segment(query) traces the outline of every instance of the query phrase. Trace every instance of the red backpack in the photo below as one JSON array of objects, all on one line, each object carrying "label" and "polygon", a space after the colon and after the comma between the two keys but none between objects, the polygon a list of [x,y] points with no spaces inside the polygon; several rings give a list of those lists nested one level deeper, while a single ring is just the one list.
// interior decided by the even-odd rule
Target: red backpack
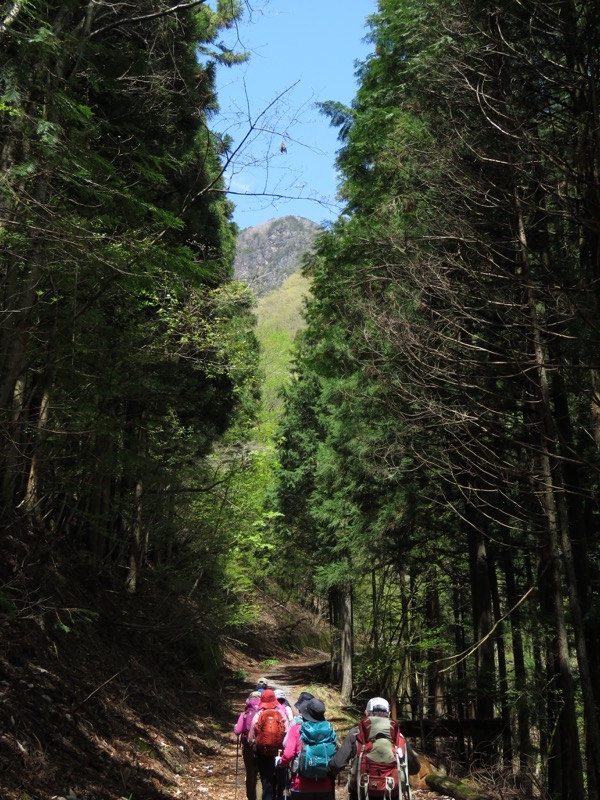
[{"label": "red backpack", "polygon": [[264,708],[258,712],[254,729],[254,748],[257,753],[270,756],[276,756],[282,747],[286,731],[286,725],[282,714],[278,709]]},{"label": "red backpack", "polygon": [[408,779],[406,769],[406,743],[397,722],[386,717],[367,717],[360,722],[356,742],[356,757],[350,777],[352,795],[355,793],[359,799],[400,798],[408,785]]}]

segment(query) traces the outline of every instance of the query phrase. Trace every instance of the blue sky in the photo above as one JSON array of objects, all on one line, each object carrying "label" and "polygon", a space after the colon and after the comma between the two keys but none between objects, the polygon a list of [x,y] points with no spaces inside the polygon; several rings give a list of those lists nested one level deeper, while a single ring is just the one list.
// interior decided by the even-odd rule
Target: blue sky
[{"label": "blue sky", "polygon": [[[275,218],[291,214],[306,217],[318,223],[337,218],[339,208],[335,201],[336,187],[335,155],[339,147],[337,132],[314,106],[318,101],[335,100],[350,105],[356,91],[355,62],[366,59],[371,46],[363,41],[367,32],[366,17],[376,11],[377,0],[249,0],[254,12],[222,38],[226,44],[251,53],[248,63],[218,70],[217,91],[221,112],[212,122],[213,129],[230,134],[238,150],[228,171],[227,179],[236,208],[234,219],[241,229]],[[279,151],[283,142],[286,152]]]}]

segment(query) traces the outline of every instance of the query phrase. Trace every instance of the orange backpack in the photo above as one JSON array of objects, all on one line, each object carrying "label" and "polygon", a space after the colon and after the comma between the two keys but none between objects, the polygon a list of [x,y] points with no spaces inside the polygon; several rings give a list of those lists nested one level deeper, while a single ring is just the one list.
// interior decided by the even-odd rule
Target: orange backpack
[{"label": "orange backpack", "polygon": [[286,725],[283,716],[279,710],[275,709],[265,708],[258,712],[254,729],[254,750],[261,755],[276,756],[282,747],[286,731]]}]

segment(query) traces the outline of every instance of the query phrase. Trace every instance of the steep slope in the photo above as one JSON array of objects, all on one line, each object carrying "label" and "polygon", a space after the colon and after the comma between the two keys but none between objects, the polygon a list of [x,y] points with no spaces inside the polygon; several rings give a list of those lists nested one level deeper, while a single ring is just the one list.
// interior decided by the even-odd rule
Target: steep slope
[{"label": "steep slope", "polygon": [[245,229],[238,234],[235,264],[235,279],[246,282],[254,291],[260,297],[281,285],[287,277],[301,269],[303,256],[310,250],[316,237],[321,230],[320,226],[310,220],[296,216],[287,216]]},{"label": "steep slope", "polygon": [[257,336],[261,345],[261,365],[264,373],[263,396],[263,433],[267,438],[273,433],[282,404],[280,392],[289,377],[294,337],[303,324],[301,316],[305,298],[310,288],[309,280],[302,275],[301,270],[305,256],[311,249],[317,236],[322,229],[315,223],[302,217],[287,216],[245,229],[238,234],[234,277],[250,285],[258,299],[256,308],[257,322]]},{"label": "steep slope", "polygon": [[289,379],[294,338],[297,332],[304,324],[301,316],[304,300],[310,289],[309,280],[296,271],[283,282],[281,286],[263,295],[258,302],[256,310],[257,320],[256,332],[261,346],[261,366],[264,373],[263,394],[263,405],[266,416],[277,415],[282,406],[280,391]]},{"label": "steep slope", "polygon": [[[203,636],[202,622],[186,597],[176,595],[158,581],[146,582],[135,596],[116,586],[101,588],[79,570],[71,569],[67,575],[57,573],[53,565],[54,591],[49,587],[39,602],[15,577],[10,586],[14,607],[12,614],[0,607],[0,623],[3,645],[0,649],[0,799],[7,800],[223,800],[235,797],[235,759],[231,733],[243,683],[280,663],[303,663],[326,659],[328,627],[321,618],[291,603],[260,594],[252,601],[258,608],[256,623],[231,633],[225,642],[220,667],[209,672],[207,665],[219,645]],[[311,680],[311,671],[297,668],[303,681]],[[232,792],[222,789],[227,780]]]}]

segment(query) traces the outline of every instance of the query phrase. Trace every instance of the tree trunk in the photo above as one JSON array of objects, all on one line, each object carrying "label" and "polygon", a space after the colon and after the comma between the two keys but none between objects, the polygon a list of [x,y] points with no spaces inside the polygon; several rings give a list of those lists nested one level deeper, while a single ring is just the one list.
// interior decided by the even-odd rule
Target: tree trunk
[{"label": "tree trunk", "polygon": [[338,593],[338,587],[331,587],[329,591],[329,611],[330,633],[330,674],[329,678],[331,685],[339,684],[342,675],[340,656],[341,651],[340,616]]},{"label": "tree trunk", "polygon": [[25,496],[21,504],[24,510],[36,523],[38,530],[41,530],[42,518],[39,508],[40,499],[39,492],[38,459],[48,421],[50,400],[48,391],[44,390],[40,401],[35,428],[35,436],[26,489]]},{"label": "tree trunk", "polygon": [[[461,587],[455,584],[452,591],[453,603],[454,635],[454,645],[456,653],[462,653],[466,651],[465,630],[465,622],[462,610],[461,598],[462,594]],[[469,706],[469,699],[467,693],[466,671],[464,662],[460,660],[456,668],[456,677],[458,686],[462,686],[462,690],[457,690],[456,703],[455,708],[451,710],[451,715],[463,719],[467,717]],[[466,759],[465,737],[461,733],[457,738],[456,744],[458,757],[465,763]]]},{"label": "tree trunk", "polygon": [[476,718],[481,719],[488,719],[494,716],[495,675],[494,642],[490,634],[492,627],[492,601],[488,570],[485,538],[477,523],[479,514],[471,507],[467,507],[467,513],[470,524],[468,536],[469,546],[474,640],[476,645],[477,681],[476,692],[477,696],[476,707]]},{"label": "tree trunk", "polygon": [[513,727],[511,719],[510,708],[508,703],[509,687],[507,670],[506,647],[504,623],[500,621],[502,617],[495,560],[488,555],[488,568],[494,613],[497,626],[496,633],[496,641],[498,660],[498,671],[500,695],[501,713],[503,724],[503,756],[506,765],[511,769],[513,753],[511,732]]},{"label": "tree trunk", "polygon": [[[429,651],[428,658],[428,716],[435,718],[441,718],[446,711],[444,707],[444,674],[441,670],[441,662],[444,652],[441,648],[433,646]],[[442,623],[440,611],[440,603],[436,571],[432,568],[429,583],[426,602],[426,618],[432,630],[439,630]]]},{"label": "tree trunk", "polygon": [[522,615],[518,603],[520,599],[517,594],[513,560],[508,551],[504,550],[502,559],[503,569],[505,579],[507,602],[511,610],[510,618],[513,662],[514,666],[514,688],[517,693],[517,732],[519,759],[519,773],[523,778],[532,765],[528,762],[532,753],[530,734],[530,720],[527,689],[529,684],[525,664],[523,641],[521,630],[521,621]]},{"label": "tree trunk", "polygon": [[533,352],[537,373],[537,387],[536,409],[538,417],[540,476],[538,494],[545,518],[552,574],[554,607],[557,630],[557,655],[565,696],[565,713],[568,725],[569,757],[573,759],[566,772],[569,776],[568,787],[569,796],[579,798],[584,796],[582,759],[578,733],[564,609],[560,587],[560,545],[562,545],[562,560],[565,570],[575,637],[576,651],[581,680],[586,725],[593,758],[588,766],[594,773],[594,784],[600,771],[600,732],[587,656],[582,617],[567,514],[561,465],[558,456],[558,437],[550,399],[549,383],[540,322],[530,274],[529,253],[519,195],[515,189],[515,205],[517,212],[519,237],[533,345]]},{"label": "tree trunk", "polygon": [[[135,485],[135,514],[130,537],[130,548],[126,581],[126,589],[130,594],[136,591],[139,572],[143,556],[144,544],[143,506],[144,484],[142,476],[138,475]],[[147,450],[146,409],[141,409],[139,416],[138,439],[138,449],[139,463],[142,463]]]},{"label": "tree trunk", "polygon": [[433,774],[428,774],[425,779],[428,787],[441,794],[455,798],[455,800],[492,800],[493,794],[483,790],[469,782],[443,775]]},{"label": "tree trunk", "polygon": [[352,698],[353,678],[353,632],[352,609],[352,586],[349,582],[341,587],[340,625],[341,637],[341,699],[343,703],[349,704]]}]

